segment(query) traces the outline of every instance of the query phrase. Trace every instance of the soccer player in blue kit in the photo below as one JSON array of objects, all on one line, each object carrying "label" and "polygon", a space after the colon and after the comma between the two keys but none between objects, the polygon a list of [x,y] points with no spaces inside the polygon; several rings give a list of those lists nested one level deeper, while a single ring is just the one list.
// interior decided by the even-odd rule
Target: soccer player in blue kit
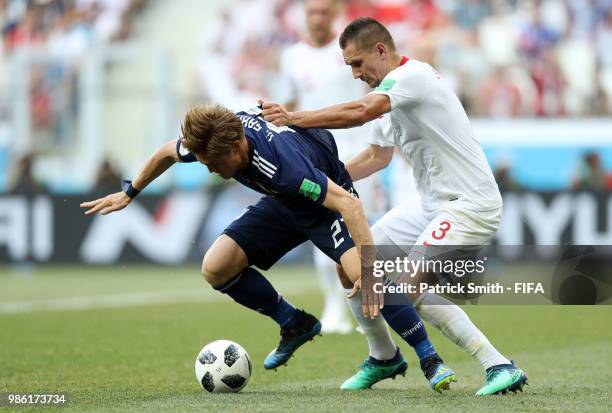
[{"label": "soccer player in blue kit", "polygon": [[[373,244],[372,236],[361,204],[353,187],[351,178],[340,160],[333,136],[328,130],[277,127],[263,119],[259,108],[235,113],[220,105],[195,106],[186,115],[182,128],[183,137],[165,144],[155,152],[132,182],[126,182],[124,190],[99,199],[81,204],[88,214],[97,213],[105,214],[125,208],[138,193],[176,162],[200,162],[225,179],[233,179],[265,196],[229,225],[206,252],[202,265],[202,274],[214,289],[229,296],[238,303],[272,318],[280,327],[280,342],[264,361],[265,369],[274,369],[286,363],[299,347],[321,332],[321,324],[314,316],[293,306],[283,298],[255,267],[266,270],[292,249],[308,240],[342,267],[348,278],[341,280],[345,288],[351,288],[361,277],[360,246]],[[417,353],[421,367],[432,389],[439,391],[446,389],[455,378],[454,372],[444,364],[429,340],[424,326],[409,299],[402,295],[394,295],[394,305],[382,306],[385,297],[364,295],[363,312],[373,319],[380,313],[386,321]],[[389,376],[405,373],[407,366],[398,348],[394,358],[386,361],[370,360],[390,367]],[[398,304],[398,296],[404,297]]]}]

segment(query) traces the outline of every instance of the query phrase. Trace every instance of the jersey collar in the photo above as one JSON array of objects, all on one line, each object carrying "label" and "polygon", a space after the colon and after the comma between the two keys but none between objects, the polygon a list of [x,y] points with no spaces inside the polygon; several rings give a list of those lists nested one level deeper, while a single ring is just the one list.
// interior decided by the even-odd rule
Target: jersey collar
[{"label": "jersey collar", "polygon": [[402,59],[400,63],[400,66],[402,66],[409,61],[409,58],[405,56],[402,56]]}]

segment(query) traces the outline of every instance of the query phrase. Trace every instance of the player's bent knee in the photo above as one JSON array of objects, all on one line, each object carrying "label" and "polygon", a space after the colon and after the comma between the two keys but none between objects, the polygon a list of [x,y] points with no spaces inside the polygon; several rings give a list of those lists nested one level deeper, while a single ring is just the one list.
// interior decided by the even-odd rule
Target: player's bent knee
[{"label": "player's bent knee", "polygon": [[215,265],[214,260],[209,258],[208,253],[204,259],[202,263],[201,271],[202,275],[207,282],[213,286],[218,286],[223,284],[226,280],[224,276],[223,271]]},{"label": "player's bent knee", "polygon": [[240,270],[234,270],[229,266],[223,266],[217,261],[213,259],[208,259],[204,258],[201,269],[202,275],[207,282],[212,286],[216,288],[221,286],[225,284],[242,271]]},{"label": "player's bent knee", "polygon": [[214,287],[219,287],[226,283],[241,272],[245,268],[248,266],[248,261],[244,252],[232,239],[224,235],[217,239],[206,253],[203,260],[201,270],[203,276],[206,281]]}]

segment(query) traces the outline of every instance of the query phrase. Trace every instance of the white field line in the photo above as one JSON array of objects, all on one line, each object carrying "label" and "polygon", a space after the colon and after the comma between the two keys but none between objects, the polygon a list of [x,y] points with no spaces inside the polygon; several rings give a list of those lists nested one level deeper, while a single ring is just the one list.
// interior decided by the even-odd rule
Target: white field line
[{"label": "white field line", "polygon": [[[135,307],[161,304],[182,303],[207,302],[220,301],[224,295],[213,290],[210,286],[203,285],[202,288],[164,291],[136,292],[100,295],[67,297],[54,299],[19,301],[0,303],[0,314],[12,314],[27,313],[39,311],[76,311],[94,309],[103,309]],[[306,283],[298,279],[293,282],[274,282],[280,293],[296,295],[307,292],[312,292],[318,289],[316,283],[310,282]]]}]

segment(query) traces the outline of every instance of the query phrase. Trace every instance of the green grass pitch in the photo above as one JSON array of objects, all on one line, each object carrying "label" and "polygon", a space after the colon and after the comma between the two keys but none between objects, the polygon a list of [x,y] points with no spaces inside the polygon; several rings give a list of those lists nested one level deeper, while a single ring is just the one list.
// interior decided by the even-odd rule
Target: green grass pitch
[{"label": "green grass pitch", "polygon": [[[412,349],[397,339],[410,364],[407,377],[384,381],[368,391],[347,393],[339,390],[341,382],[352,373],[368,351],[364,337],[358,334],[319,337],[299,350],[289,364],[276,372],[263,370],[262,360],[277,343],[279,331],[272,321],[239,306],[228,298],[211,290],[198,275],[198,266],[178,268],[142,267],[87,268],[83,267],[50,267],[35,269],[0,268],[0,392],[69,392],[70,401],[67,407],[48,409],[56,411],[111,411],[286,412],[301,411],[324,412],[539,412],[610,411],[612,404],[612,307],[508,306],[474,306],[465,308],[473,320],[503,353],[515,359],[529,374],[529,385],[522,394],[478,398],[473,395],[485,380],[477,362],[432,328],[428,329],[433,342],[447,363],[455,369],[459,380],[449,392],[440,395],[429,390]],[[201,389],[195,378],[193,367],[196,354],[205,343],[222,338],[233,340],[246,347],[255,366],[248,387],[238,394],[209,394]],[[279,290],[293,303],[318,314],[323,303],[311,268],[305,267],[279,267],[267,274]],[[38,406],[31,411],[45,411]]]}]

